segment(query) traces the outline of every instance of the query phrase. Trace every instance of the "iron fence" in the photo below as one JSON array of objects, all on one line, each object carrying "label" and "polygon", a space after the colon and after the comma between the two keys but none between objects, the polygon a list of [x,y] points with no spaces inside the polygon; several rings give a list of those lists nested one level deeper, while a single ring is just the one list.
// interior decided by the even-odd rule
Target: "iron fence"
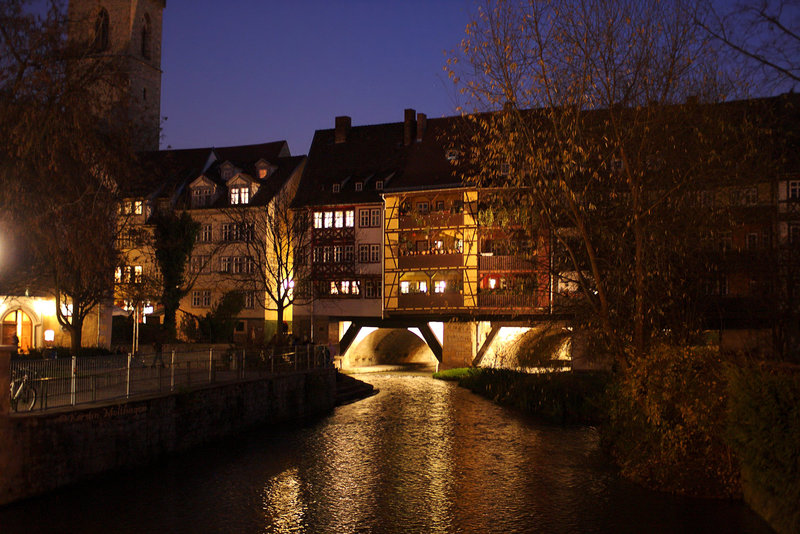
[{"label": "iron fence", "polygon": [[29,360],[11,360],[11,408],[16,411],[38,411],[90,403],[169,393],[209,384],[251,380],[279,373],[296,372],[333,366],[330,354],[324,346],[301,345],[294,347],[273,347],[265,349],[241,349],[188,351],[180,352],[172,351],[163,353],[160,358],[154,353],[132,355],[128,354],[61,359]]}]

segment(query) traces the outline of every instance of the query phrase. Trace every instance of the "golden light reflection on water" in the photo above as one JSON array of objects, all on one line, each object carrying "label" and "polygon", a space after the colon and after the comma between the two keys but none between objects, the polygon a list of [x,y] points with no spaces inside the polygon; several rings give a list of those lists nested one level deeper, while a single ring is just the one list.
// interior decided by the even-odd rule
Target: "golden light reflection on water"
[{"label": "golden light reflection on water", "polygon": [[270,527],[265,531],[283,534],[302,531],[307,507],[301,496],[301,484],[298,478],[298,467],[293,467],[270,479],[264,490],[263,505],[266,523]]}]

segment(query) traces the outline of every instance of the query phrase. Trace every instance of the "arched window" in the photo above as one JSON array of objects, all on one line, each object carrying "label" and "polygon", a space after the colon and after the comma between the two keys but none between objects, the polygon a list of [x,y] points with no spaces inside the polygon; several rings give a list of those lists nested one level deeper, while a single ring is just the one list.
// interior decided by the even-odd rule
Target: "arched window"
[{"label": "arched window", "polygon": [[141,32],[141,54],[143,58],[147,59],[151,59],[151,22],[149,14],[145,14]]},{"label": "arched window", "polygon": [[105,8],[101,8],[100,12],[99,12],[95,22],[95,31],[93,47],[92,47],[95,52],[101,52],[106,51],[109,47],[109,15]]}]

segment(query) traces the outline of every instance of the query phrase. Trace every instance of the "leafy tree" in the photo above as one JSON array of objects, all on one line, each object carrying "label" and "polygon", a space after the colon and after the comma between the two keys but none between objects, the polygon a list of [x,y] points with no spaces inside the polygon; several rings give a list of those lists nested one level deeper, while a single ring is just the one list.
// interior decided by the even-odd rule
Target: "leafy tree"
[{"label": "leafy tree", "polygon": [[184,334],[190,339],[196,342],[207,342],[212,343],[231,342],[237,321],[237,316],[242,309],[244,304],[243,296],[238,290],[225,293],[222,297],[205,316],[198,317],[186,314],[182,326]]},{"label": "leafy tree", "polygon": [[176,332],[176,313],[180,306],[181,299],[186,296],[191,289],[194,280],[186,280],[186,267],[196,240],[200,227],[199,223],[195,222],[188,213],[184,212],[178,215],[171,211],[155,213],[151,221],[154,226],[154,241],[153,245],[155,257],[161,274],[161,302],[164,308],[164,319],[163,328],[169,339],[174,339]]},{"label": "leafy tree", "polygon": [[135,166],[129,135],[131,130],[114,110],[117,105],[113,100],[97,98],[105,88],[117,86],[122,80],[115,58],[91,57],[89,48],[83,43],[68,41],[64,5],[57,0],[47,1],[46,6],[26,0],[8,0],[0,3],[0,147],[0,170],[3,186],[0,192],[0,207],[14,228],[23,231],[34,262],[28,269],[27,285],[51,292],[55,297],[58,322],[70,333],[73,354],[80,348],[83,322],[92,310],[111,296],[114,267],[118,264],[117,236],[117,183],[131,180]]},{"label": "leafy tree", "polygon": [[696,25],[697,10],[687,1],[638,1],[604,2],[585,0],[528,2],[499,0],[486,2],[468,28],[459,54],[448,62],[450,73],[475,111],[493,111],[469,116],[472,137],[465,148],[474,169],[472,179],[483,186],[518,187],[528,209],[529,228],[553,231],[556,277],[575,286],[583,298],[562,300],[563,305],[579,305],[588,326],[595,327],[618,358],[628,353],[627,346],[640,358],[654,335],[690,335],[680,310],[698,288],[699,275],[693,279],[687,272],[702,273],[702,225],[714,223],[715,214],[695,202],[704,188],[695,181],[702,176],[705,185],[735,175],[725,162],[746,160],[749,137],[741,132],[748,122],[741,119],[736,126],[723,117],[732,110],[710,105],[733,97],[735,85],[719,67],[717,51]]}]

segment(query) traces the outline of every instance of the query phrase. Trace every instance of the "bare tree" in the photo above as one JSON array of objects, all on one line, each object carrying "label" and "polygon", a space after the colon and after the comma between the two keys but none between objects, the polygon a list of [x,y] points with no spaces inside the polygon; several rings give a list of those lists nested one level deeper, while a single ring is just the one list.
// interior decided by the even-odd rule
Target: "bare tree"
[{"label": "bare tree", "polygon": [[0,144],[3,148],[0,163],[3,184],[0,200],[4,213],[12,220],[16,230],[23,232],[37,264],[27,272],[36,273],[40,285],[55,296],[58,322],[70,333],[73,353],[80,347],[83,322],[91,310],[111,297],[114,269],[118,263],[117,236],[117,184],[133,175],[134,161],[126,125],[116,119],[113,102],[102,102],[94,96],[121,81],[114,58],[94,58],[85,44],[68,41],[64,5],[56,0],[48,1],[46,12],[29,0],[9,0],[0,4]]},{"label": "bare tree", "polygon": [[[256,296],[256,303],[265,310],[276,312],[278,340],[283,335],[282,327],[286,310],[291,306],[306,301],[306,292],[299,290],[304,282],[301,278],[309,249],[310,235],[305,216],[290,209],[296,186],[290,184],[280,189],[266,205],[257,206],[241,204],[224,209],[226,215],[236,226],[239,236],[238,242],[231,245],[234,256],[241,259],[242,267],[234,267],[229,278],[239,290],[253,292]],[[219,254],[229,254],[226,250]]]},{"label": "bare tree", "polygon": [[800,4],[791,0],[752,0],[733,3],[726,9],[719,9],[714,3],[709,1],[704,3],[702,12],[698,13],[697,22],[708,34],[731,49],[733,53],[732,61],[736,61],[755,76],[755,82],[763,89],[770,87],[792,85],[800,81]]},{"label": "bare tree", "polygon": [[680,1],[497,1],[485,3],[469,26],[459,54],[449,62],[450,73],[474,110],[493,112],[471,115],[474,133],[468,148],[477,170],[474,179],[484,185],[514,186],[528,192],[530,227],[537,227],[543,219],[562,255],[560,275],[569,277],[581,293],[580,303],[588,307],[587,321],[596,324],[618,358],[630,347],[641,356],[652,337],[664,331],[664,318],[671,303],[677,305],[685,298],[685,275],[678,260],[692,259],[690,249],[699,244],[700,228],[684,224],[689,213],[698,223],[708,215],[694,201],[700,192],[695,182],[700,177],[708,183],[727,174],[725,152],[736,145],[736,129],[718,118],[724,112],[712,105],[734,94],[727,73],[719,71],[716,50],[695,24],[697,13],[691,4]]}]

